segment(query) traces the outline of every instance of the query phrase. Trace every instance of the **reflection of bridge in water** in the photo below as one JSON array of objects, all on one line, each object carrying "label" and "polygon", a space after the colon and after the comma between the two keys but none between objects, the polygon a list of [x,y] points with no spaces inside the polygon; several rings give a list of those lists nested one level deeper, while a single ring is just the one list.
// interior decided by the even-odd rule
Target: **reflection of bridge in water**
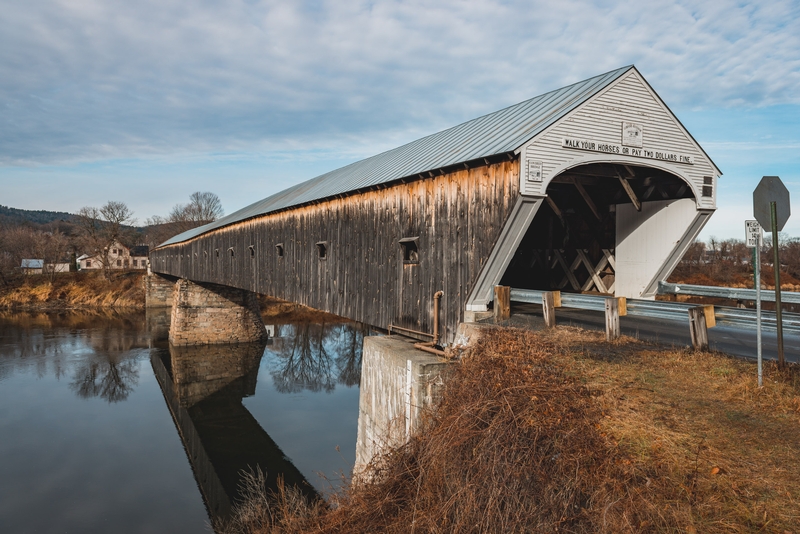
[{"label": "reflection of bridge in water", "polygon": [[287,486],[297,486],[307,497],[316,496],[316,491],[242,404],[242,399],[255,393],[259,365],[265,348],[263,343],[219,346],[175,347],[154,350],[151,354],[151,363],[182,441],[212,521],[224,519],[230,515],[233,504],[239,500],[241,473],[259,468],[266,474],[268,489],[277,489],[278,477],[282,477]]},{"label": "reflection of bridge in water", "polygon": [[359,385],[363,340],[368,328],[348,322],[323,324],[307,323],[275,325],[269,347],[264,343],[178,347],[165,343],[169,325],[169,315],[162,311],[148,310],[148,327],[152,342],[151,363],[187,454],[210,517],[214,521],[228,517],[234,504],[239,498],[241,472],[254,470],[258,467],[265,473],[269,489],[276,489],[279,475],[288,486],[297,486],[309,498],[318,493],[243,404],[243,398],[255,395],[259,368],[266,351],[270,359],[269,372],[275,392],[289,394],[304,391],[331,393],[338,385],[349,387]]}]

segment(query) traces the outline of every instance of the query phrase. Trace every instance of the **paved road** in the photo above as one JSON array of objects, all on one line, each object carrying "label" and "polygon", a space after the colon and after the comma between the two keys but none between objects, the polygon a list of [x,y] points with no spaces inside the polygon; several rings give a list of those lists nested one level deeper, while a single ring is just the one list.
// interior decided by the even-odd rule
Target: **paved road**
[{"label": "paved road", "polygon": [[[641,339],[676,346],[691,346],[689,329],[688,316],[685,322],[671,321],[642,317],[627,317],[620,317],[621,334]],[[719,325],[708,330],[710,349],[750,359],[757,359],[756,330]],[[556,310],[556,324],[578,326],[583,328],[601,331],[605,329],[604,312],[560,308]],[[541,328],[543,324],[541,307],[534,305],[515,305],[510,323]],[[792,362],[800,362],[800,336],[793,334],[784,334],[784,349],[786,360]],[[762,350],[765,359],[777,359],[777,335],[775,330],[764,330],[762,337]]]}]

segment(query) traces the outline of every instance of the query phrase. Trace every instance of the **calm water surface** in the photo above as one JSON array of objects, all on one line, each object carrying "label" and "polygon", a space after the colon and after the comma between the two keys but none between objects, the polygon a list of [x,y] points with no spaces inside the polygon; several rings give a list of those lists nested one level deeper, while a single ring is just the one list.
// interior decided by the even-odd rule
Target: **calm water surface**
[{"label": "calm water surface", "polygon": [[273,483],[278,476],[301,487],[307,494],[324,493],[337,484],[341,474],[349,475],[354,462],[358,411],[358,387],[364,329],[349,323],[275,325],[275,337],[267,344],[174,349],[164,341],[169,316],[164,313],[128,315],[79,313],[57,314],[0,313],[0,532],[73,533],[110,532],[208,532],[210,518],[225,516],[236,497],[240,470],[259,466]]}]

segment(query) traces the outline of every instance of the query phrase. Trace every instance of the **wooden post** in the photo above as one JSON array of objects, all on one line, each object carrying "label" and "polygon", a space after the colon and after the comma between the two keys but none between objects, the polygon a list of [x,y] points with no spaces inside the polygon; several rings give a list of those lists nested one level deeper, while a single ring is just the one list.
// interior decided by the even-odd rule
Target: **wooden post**
[{"label": "wooden post", "polygon": [[544,320],[546,327],[550,328],[555,327],[556,323],[555,314],[555,303],[554,296],[553,292],[542,292],[542,298],[543,312]]},{"label": "wooden post", "polygon": [[716,326],[715,309],[713,305],[704,305],[703,307],[706,324],[706,328],[712,328]]},{"label": "wooden post", "polygon": [[496,321],[500,321],[508,319],[510,316],[510,286],[494,286],[494,316]]},{"label": "wooden post", "polygon": [[703,306],[696,306],[698,307],[693,307],[688,310],[689,318],[690,332],[692,344],[695,350],[708,350],[708,334],[706,320],[705,310]]},{"label": "wooden post", "polygon": [[618,298],[605,298],[605,317],[606,339],[608,341],[612,341],[618,339],[620,336],[620,322],[619,318],[620,316],[619,303]]}]

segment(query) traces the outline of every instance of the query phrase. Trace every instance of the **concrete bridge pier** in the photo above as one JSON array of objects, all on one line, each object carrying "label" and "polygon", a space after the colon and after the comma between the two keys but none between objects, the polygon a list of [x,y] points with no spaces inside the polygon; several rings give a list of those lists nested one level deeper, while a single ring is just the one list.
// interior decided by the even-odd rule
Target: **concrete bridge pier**
[{"label": "concrete bridge pier", "polygon": [[261,317],[256,294],[246,290],[206,283],[198,283],[180,278],[174,285],[172,311],[169,336],[169,342],[174,346],[243,343],[267,340],[267,333]]},{"label": "concrete bridge pier", "polygon": [[405,444],[412,434],[420,429],[426,411],[434,408],[440,400],[448,370],[452,361],[415,349],[412,342],[399,336],[369,336],[364,338],[360,392],[357,442],[354,475],[359,476],[374,456],[387,448]]}]

